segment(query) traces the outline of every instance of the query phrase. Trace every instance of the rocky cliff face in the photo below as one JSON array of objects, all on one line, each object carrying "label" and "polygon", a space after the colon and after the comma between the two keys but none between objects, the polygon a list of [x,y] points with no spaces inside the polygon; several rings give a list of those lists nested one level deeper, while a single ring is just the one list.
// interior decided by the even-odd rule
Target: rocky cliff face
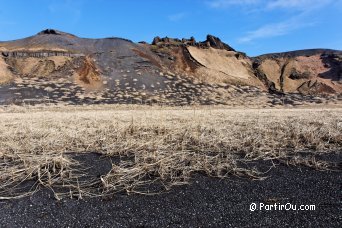
[{"label": "rocky cliff face", "polygon": [[[123,103],[155,102],[183,104],[196,103],[206,104],[217,103],[223,103],[235,96],[240,87],[246,86],[261,91],[266,91],[280,95],[286,93],[301,93],[305,95],[316,94],[342,94],[342,51],[317,49],[265,55],[253,58],[235,50],[215,36],[208,35],[205,41],[197,42],[194,37],[181,39],[165,37],[155,37],[150,45],[146,42],[134,43],[129,40],[117,38],[93,39],[86,39],[52,29],[47,29],[34,36],[14,41],[0,42],[0,95],[2,89],[15,91],[14,86],[18,86],[20,96],[40,96],[40,89],[46,91],[44,85],[49,84],[51,88],[56,87],[58,81],[65,81],[72,88],[82,88],[74,92],[76,96],[84,97],[83,91],[90,93],[97,92],[108,95],[107,99],[114,102]],[[52,92],[48,89],[50,98],[54,96],[59,99],[61,94],[65,97],[69,96],[65,89]],[[22,80],[32,80],[43,83],[40,86],[22,84]]]},{"label": "rocky cliff face", "polygon": [[283,92],[298,92],[306,94],[342,93],[341,83],[342,77],[342,73],[341,69],[342,65],[342,51],[324,50],[318,50],[312,50],[292,52],[260,56],[254,59],[254,69],[260,78],[266,78],[265,80],[271,87],[273,89]]},{"label": "rocky cliff face", "polygon": [[32,51],[28,51],[23,50],[19,51],[5,51],[1,52],[2,56],[6,58],[25,58],[29,57],[40,58],[44,58],[56,56],[73,57],[84,56],[81,54],[74,54],[69,52],[63,51],[54,51],[46,50]]}]

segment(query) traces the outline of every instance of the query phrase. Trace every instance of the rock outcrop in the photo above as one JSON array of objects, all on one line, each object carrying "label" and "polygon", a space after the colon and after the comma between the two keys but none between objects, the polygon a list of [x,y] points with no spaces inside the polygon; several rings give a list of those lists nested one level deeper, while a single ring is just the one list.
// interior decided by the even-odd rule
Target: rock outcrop
[{"label": "rock outcrop", "polygon": [[236,51],[233,48],[228,45],[224,43],[217,37],[211,35],[207,35],[207,40],[206,38],[205,44],[209,47],[211,47],[217,49],[221,49],[229,51]]},{"label": "rock outcrop", "polygon": [[76,36],[72,34],[63,32],[58,30],[52,29],[47,29],[43,30],[40,32],[36,34],[38,35],[57,35],[64,36],[75,37],[76,39]]},{"label": "rock outcrop", "polygon": [[50,34],[55,35],[62,35],[62,33],[56,30],[52,29],[48,29],[44,30],[38,33],[38,35],[42,35],[46,34],[47,35],[52,35]]},{"label": "rock outcrop", "polygon": [[207,35],[207,37],[205,41],[201,42],[196,42],[195,38],[193,36],[189,39],[184,38],[180,39],[176,38],[171,38],[167,37],[161,38],[158,36],[154,38],[151,44],[154,45],[162,46],[166,47],[173,46],[192,46],[200,48],[212,48],[225,50],[230,51],[235,51],[234,49],[220,40],[219,38],[212,35]]}]

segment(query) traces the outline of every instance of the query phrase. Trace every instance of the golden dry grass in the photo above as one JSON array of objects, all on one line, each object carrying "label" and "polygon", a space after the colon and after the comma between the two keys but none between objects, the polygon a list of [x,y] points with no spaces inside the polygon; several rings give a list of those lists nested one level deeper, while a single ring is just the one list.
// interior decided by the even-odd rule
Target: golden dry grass
[{"label": "golden dry grass", "polygon": [[[302,151],[314,156],[323,153],[340,153],[342,146],[342,109],[236,109],[208,107],[204,108],[167,108],[140,106],[86,106],[84,107],[54,107],[41,108],[27,107],[15,108],[11,107],[3,108],[0,114],[0,198],[17,195],[7,190],[12,186],[25,180],[32,180],[45,187],[68,186],[81,197],[83,195],[91,195],[90,187],[96,184],[103,194],[111,194],[118,191],[137,192],[139,188],[157,180],[163,183],[167,189],[173,185],[187,183],[193,172],[201,172],[211,176],[224,177],[231,174],[258,177],[258,171],[244,168],[238,164],[253,160],[268,159],[289,160],[293,163],[306,165],[322,169],[327,168],[327,162],[299,157]],[[89,153],[92,152],[99,153],[107,156],[125,158],[118,163],[113,163],[111,171],[95,180],[78,184],[77,172],[74,168],[73,153]]]}]

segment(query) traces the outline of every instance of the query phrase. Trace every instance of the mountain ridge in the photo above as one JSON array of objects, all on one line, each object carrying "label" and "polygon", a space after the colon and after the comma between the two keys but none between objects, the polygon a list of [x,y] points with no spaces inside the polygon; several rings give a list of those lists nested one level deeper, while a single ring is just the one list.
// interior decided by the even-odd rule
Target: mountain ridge
[{"label": "mountain ridge", "polygon": [[[71,33],[65,32],[55,29],[48,28],[50,29],[46,29],[42,30],[34,35],[24,38],[20,38],[12,40],[0,40],[0,44],[3,43],[14,42],[25,39],[41,35],[55,35],[68,36],[81,39],[96,40],[109,39],[113,39],[124,40],[129,42],[134,43],[132,40],[120,37],[111,36],[107,37],[97,38],[92,38],[80,37]],[[311,53],[313,52],[317,54],[318,53],[337,53],[342,54],[342,50],[327,48],[310,48],[306,49],[300,49],[278,52],[271,52],[258,55],[254,56],[250,56],[245,53],[245,54],[251,58],[255,58],[264,56],[273,55],[285,55],[289,54],[292,56],[291,54],[305,55],[307,51],[308,52]],[[187,40],[196,39],[193,37],[188,38],[190,39],[182,38],[183,39],[177,38],[171,38],[167,36],[162,38],[158,36],[157,36],[151,41],[153,42],[149,43],[153,45],[155,39],[157,38],[162,39],[172,39],[181,41],[182,39]],[[205,43],[208,39],[208,37],[213,37],[219,39],[219,40],[222,44],[227,45],[227,44],[222,41],[217,37],[213,35],[209,34],[207,35],[207,39],[206,41],[202,41],[201,43]],[[141,42],[137,42],[137,43],[141,43],[148,44],[148,42],[144,41],[139,41]],[[233,48],[228,45],[229,47],[235,51]],[[245,52],[240,52],[243,53]]]},{"label": "mountain ridge", "polygon": [[[127,101],[119,97],[129,96],[129,102],[146,101],[151,102],[192,103],[208,104],[213,103],[226,103],[232,95],[228,87],[245,86],[259,90],[277,94],[292,93],[298,93],[305,95],[342,94],[342,50],[318,49],[300,50],[288,52],[267,54],[255,57],[249,57],[244,53],[236,50],[213,35],[208,35],[205,41],[196,41],[194,37],[181,39],[165,37],[155,37],[151,43],[142,42],[136,43],[124,38],[110,37],[98,39],[81,38],[71,34],[52,29],[46,29],[33,36],[12,41],[0,41],[0,85],[16,85],[17,81],[34,79],[47,81],[52,83],[57,80],[64,80],[85,91],[81,98],[91,92],[104,91],[110,91],[112,98],[120,98],[123,103]],[[24,93],[26,97],[31,93],[36,97],[43,96],[44,92],[38,92],[47,88],[40,87],[36,92],[30,86],[30,93]],[[219,84],[222,88],[220,93],[216,91]],[[215,95],[211,94],[214,89]],[[137,95],[128,95],[132,93]]]}]

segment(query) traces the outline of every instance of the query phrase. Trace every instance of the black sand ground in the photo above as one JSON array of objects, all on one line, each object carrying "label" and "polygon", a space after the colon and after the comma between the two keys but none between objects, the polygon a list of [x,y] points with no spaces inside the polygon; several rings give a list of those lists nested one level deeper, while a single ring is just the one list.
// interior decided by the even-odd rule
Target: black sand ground
[{"label": "black sand ground", "polygon": [[[195,175],[190,185],[175,187],[168,192],[154,196],[117,194],[112,199],[90,198],[81,200],[71,199],[64,199],[60,201],[56,201],[48,190],[42,190],[30,197],[17,200],[5,201],[0,201],[0,227],[341,227],[341,171],[319,171],[303,167],[289,167],[280,165],[267,173],[268,179],[261,181],[233,177],[226,179],[220,179],[207,177],[200,174]],[[260,203],[267,204],[289,204],[296,205],[297,210],[259,210]],[[315,205],[315,211],[298,211],[300,205]],[[250,203],[256,203],[258,208],[256,211],[250,211]],[[265,164],[258,164],[261,168],[266,169]]]}]

